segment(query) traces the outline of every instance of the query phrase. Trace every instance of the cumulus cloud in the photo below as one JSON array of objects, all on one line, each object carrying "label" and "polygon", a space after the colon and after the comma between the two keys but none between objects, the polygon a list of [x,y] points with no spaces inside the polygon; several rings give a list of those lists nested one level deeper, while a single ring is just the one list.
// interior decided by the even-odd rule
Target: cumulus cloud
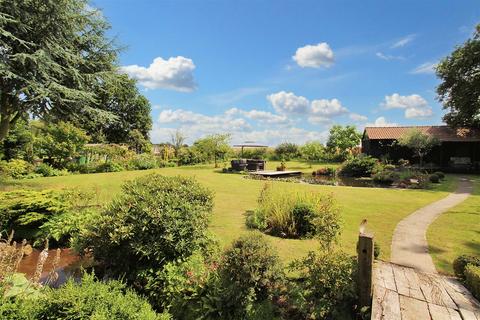
[{"label": "cumulus cloud", "polygon": [[357,122],[364,122],[368,120],[368,117],[366,116],[355,113],[351,113],[349,116],[350,119]]},{"label": "cumulus cloud", "polygon": [[121,71],[122,71],[128,74],[133,78],[138,80],[140,84],[149,89],[169,89],[184,92],[190,92],[196,89],[196,85],[193,74],[195,66],[192,60],[181,56],[172,57],[167,60],[160,57],[155,58],[151,64],[147,67],[132,65],[121,67]]},{"label": "cumulus cloud", "polygon": [[307,120],[308,120],[309,123],[317,125],[327,125],[332,123],[332,120],[329,118],[321,116],[315,115],[311,115],[313,116],[309,116]]},{"label": "cumulus cloud", "polygon": [[392,48],[397,48],[406,46],[408,44],[414,40],[416,36],[415,34],[410,34],[396,41],[391,47]]},{"label": "cumulus cloud", "polygon": [[[245,141],[255,141],[255,142],[273,146],[285,141],[289,141],[299,143],[303,143],[310,140],[318,140],[325,141],[328,135],[326,130],[313,131],[285,125],[286,117],[258,110],[244,110],[237,108],[231,108],[223,113],[215,115],[207,115],[183,109],[166,109],[161,111],[157,119],[154,123],[151,133],[152,141],[156,143],[168,141],[172,132],[179,129],[188,137],[188,143],[192,143],[199,138],[209,134],[218,133],[232,133],[232,143],[241,143]],[[251,120],[250,124],[246,119]]]},{"label": "cumulus cloud", "polygon": [[279,91],[281,92],[274,93],[267,96],[267,100],[271,103],[274,109],[278,112],[282,114],[288,113],[292,113],[303,114],[307,112],[309,107],[309,101],[305,97],[301,96],[297,96],[291,92]]},{"label": "cumulus cloud", "polygon": [[385,109],[405,109],[405,116],[407,119],[416,118],[424,118],[433,115],[432,109],[424,98],[417,94],[414,94],[406,96],[399,95],[397,92],[389,96],[385,96],[385,102],[382,104]]},{"label": "cumulus cloud", "polygon": [[414,69],[409,72],[412,74],[433,74],[435,73],[436,63],[427,62],[418,66]]},{"label": "cumulus cloud", "polygon": [[254,110],[244,110],[237,108],[231,108],[224,113],[227,115],[241,115],[247,118],[265,123],[274,124],[285,124],[289,122],[288,118],[284,115],[279,115],[266,111],[258,110],[252,109]]},{"label": "cumulus cloud", "polygon": [[398,126],[398,124],[396,123],[391,123],[387,121],[385,117],[381,116],[376,119],[374,123],[369,123],[365,126],[370,127],[391,127]]},{"label": "cumulus cloud", "polygon": [[311,103],[311,110],[313,114],[322,116],[329,117],[337,116],[343,114],[348,113],[348,109],[342,106],[341,102],[337,99],[327,100],[329,99],[321,99],[317,100],[313,100]]},{"label": "cumulus cloud", "polygon": [[332,50],[329,45],[325,42],[314,45],[307,45],[303,47],[298,48],[295,54],[292,58],[299,66],[303,68],[308,67],[312,68],[329,67],[334,64],[334,54]]}]

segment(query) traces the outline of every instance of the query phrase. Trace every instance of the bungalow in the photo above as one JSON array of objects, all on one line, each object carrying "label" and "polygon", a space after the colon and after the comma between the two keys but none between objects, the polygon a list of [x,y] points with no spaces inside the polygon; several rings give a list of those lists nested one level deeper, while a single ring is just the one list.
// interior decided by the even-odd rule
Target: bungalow
[{"label": "bungalow", "polygon": [[400,159],[405,159],[413,162],[419,159],[414,159],[412,151],[407,148],[398,145],[397,142],[400,137],[411,129],[418,129],[424,133],[435,137],[440,141],[440,145],[433,148],[431,152],[425,157],[424,161],[434,167],[447,171],[478,171],[480,168],[480,130],[463,128],[459,129],[455,129],[447,126],[405,126],[403,127],[366,127],[363,133],[362,140],[362,152],[377,158],[386,158],[396,162]]}]

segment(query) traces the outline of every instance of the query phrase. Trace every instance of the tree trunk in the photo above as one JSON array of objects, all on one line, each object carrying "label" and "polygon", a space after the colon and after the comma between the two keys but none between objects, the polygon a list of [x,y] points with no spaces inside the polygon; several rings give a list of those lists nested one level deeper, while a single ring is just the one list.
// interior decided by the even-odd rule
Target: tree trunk
[{"label": "tree trunk", "polygon": [[8,116],[2,114],[1,116],[0,123],[0,142],[1,142],[7,137],[10,127],[10,120]]}]

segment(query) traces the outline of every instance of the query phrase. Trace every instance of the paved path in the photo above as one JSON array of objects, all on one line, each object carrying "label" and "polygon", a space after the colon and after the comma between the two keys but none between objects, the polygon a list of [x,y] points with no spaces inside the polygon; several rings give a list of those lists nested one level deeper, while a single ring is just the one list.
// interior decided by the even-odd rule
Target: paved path
[{"label": "paved path", "polygon": [[372,320],[480,320],[480,304],[462,284],[455,279],[431,273],[426,273],[407,267],[376,260],[373,275],[374,287],[372,305]]},{"label": "paved path", "polygon": [[473,183],[469,180],[465,178],[461,178],[457,190],[446,197],[422,208],[416,211],[399,222],[394,231],[391,248],[391,261],[396,264],[411,267],[424,272],[435,273],[436,270],[431,257],[428,252],[428,244],[426,238],[426,232],[429,226],[437,217],[451,208],[464,201],[471,193],[473,189]]}]

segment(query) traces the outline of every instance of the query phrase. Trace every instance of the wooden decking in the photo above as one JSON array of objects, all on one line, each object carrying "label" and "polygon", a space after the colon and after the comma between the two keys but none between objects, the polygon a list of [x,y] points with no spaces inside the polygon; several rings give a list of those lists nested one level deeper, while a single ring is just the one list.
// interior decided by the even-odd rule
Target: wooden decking
[{"label": "wooden decking", "polygon": [[258,175],[266,177],[279,177],[296,176],[301,175],[301,171],[255,171],[250,173],[253,175]]},{"label": "wooden decking", "polygon": [[377,261],[374,266],[373,281],[372,319],[377,320],[468,320],[480,320],[480,304],[461,283],[454,279],[436,274],[420,272],[414,269],[385,262]]}]

